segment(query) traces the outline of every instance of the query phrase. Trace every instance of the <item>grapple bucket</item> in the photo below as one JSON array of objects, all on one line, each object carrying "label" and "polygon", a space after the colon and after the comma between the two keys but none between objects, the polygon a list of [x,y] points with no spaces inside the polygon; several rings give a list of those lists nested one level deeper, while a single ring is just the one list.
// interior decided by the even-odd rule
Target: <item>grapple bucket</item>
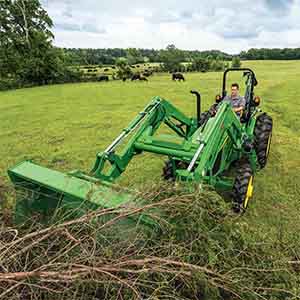
[{"label": "grapple bucket", "polygon": [[[66,174],[37,165],[29,161],[25,161],[8,170],[9,176],[16,187],[17,195],[15,222],[20,223],[38,216],[40,220],[46,220],[59,210],[61,212],[69,217],[81,216],[91,210],[122,207],[135,207],[137,200],[135,195],[123,191],[111,184],[106,182],[102,182],[79,172],[74,172]],[[140,215],[130,218],[142,222],[152,226],[155,222],[145,215]]]}]

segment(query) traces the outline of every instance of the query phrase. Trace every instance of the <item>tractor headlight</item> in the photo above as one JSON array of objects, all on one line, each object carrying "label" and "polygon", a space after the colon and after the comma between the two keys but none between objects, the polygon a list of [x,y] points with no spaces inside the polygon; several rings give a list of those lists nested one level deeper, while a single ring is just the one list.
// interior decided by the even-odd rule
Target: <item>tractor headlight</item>
[{"label": "tractor headlight", "polygon": [[221,102],[222,98],[220,95],[216,95],[215,99],[216,103],[217,103]]},{"label": "tractor headlight", "polygon": [[261,101],[261,98],[259,96],[255,96],[254,99],[255,106],[259,106]]}]

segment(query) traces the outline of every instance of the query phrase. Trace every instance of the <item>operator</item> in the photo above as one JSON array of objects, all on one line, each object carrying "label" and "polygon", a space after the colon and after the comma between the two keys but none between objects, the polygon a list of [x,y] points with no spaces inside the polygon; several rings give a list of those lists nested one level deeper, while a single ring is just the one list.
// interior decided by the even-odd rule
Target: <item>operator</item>
[{"label": "operator", "polygon": [[239,95],[239,87],[238,83],[233,83],[231,86],[231,94],[230,96],[226,96],[223,100],[226,100],[231,102],[232,108],[235,113],[240,117],[242,115],[246,105],[246,101],[244,97]]}]

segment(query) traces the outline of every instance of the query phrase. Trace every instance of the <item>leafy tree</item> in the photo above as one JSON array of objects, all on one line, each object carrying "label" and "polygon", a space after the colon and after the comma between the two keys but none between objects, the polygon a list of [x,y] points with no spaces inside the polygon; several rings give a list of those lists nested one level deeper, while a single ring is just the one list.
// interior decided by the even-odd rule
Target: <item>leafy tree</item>
[{"label": "leafy tree", "polygon": [[167,46],[166,50],[161,50],[160,53],[160,61],[162,62],[162,66],[165,71],[173,72],[181,70],[181,64],[185,59],[183,51],[182,51],[178,49],[173,44]]},{"label": "leafy tree", "polygon": [[204,58],[198,57],[199,58],[195,58],[192,63],[192,70],[195,71],[206,72],[210,70],[210,67],[211,63],[209,59],[208,58]]},{"label": "leafy tree", "polygon": [[212,60],[211,63],[211,68],[210,66],[211,71],[224,71],[226,69],[227,65],[224,61],[222,61],[220,57],[216,57],[218,58]]},{"label": "leafy tree", "polygon": [[241,61],[239,56],[235,56],[234,58],[233,56],[232,63],[233,64],[231,64],[233,68],[240,68],[241,66]]},{"label": "leafy tree", "polygon": [[135,48],[128,48],[126,51],[127,53],[126,57],[127,55],[128,64],[131,65],[138,63],[140,63],[144,62],[144,58],[141,54],[139,50]]},{"label": "leafy tree", "polygon": [[56,82],[65,77],[66,68],[65,65],[65,58],[63,50],[52,47],[53,35],[50,29],[53,25],[52,21],[38,0],[2,0],[0,3],[0,73],[1,77],[8,77],[13,78],[23,83],[27,83],[44,84],[52,82]]},{"label": "leafy tree", "polygon": [[116,61],[117,71],[117,77],[120,79],[125,78],[129,78],[133,73],[130,67],[126,58],[120,58]]}]

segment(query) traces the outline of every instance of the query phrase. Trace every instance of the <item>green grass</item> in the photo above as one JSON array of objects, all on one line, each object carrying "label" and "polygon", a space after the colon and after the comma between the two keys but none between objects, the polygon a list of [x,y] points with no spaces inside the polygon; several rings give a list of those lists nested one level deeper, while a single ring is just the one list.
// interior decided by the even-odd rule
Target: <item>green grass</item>
[{"label": "green grass", "polygon": [[[192,89],[199,89],[203,97],[203,109],[208,108],[214,100],[216,94],[221,92],[222,73],[186,73],[186,83],[172,82],[169,74],[162,74],[151,77],[148,82],[130,82],[86,83],[48,86],[4,92],[0,92],[1,126],[0,135],[1,139],[0,156],[0,180],[9,185],[6,169],[25,159],[31,159],[40,164],[63,171],[78,169],[89,171],[93,165],[96,153],[104,149],[120,132],[137,113],[148,103],[152,96],[158,95],[170,100],[185,113],[189,115],[195,114],[195,99],[188,93]],[[262,108],[274,118],[274,134],[269,162],[266,169],[255,177],[255,194],[248,212],[242,220],[252,229],[266,232],[266,238],[271,233],[277,234],[277,224],[282,223],[283,232],[291,235],[299,230],[300,222],[294,224],[294,220],[300,220],[299,210],[300,206],[300,100],[300,61],[256,61],[243,64],[255,70],[259,83],[256,94],[262,97]],[[137,187],[141,184],[159,181],[163,163],[165,158],[146,154],[135,159],[119,182],[123,185]]]}]

